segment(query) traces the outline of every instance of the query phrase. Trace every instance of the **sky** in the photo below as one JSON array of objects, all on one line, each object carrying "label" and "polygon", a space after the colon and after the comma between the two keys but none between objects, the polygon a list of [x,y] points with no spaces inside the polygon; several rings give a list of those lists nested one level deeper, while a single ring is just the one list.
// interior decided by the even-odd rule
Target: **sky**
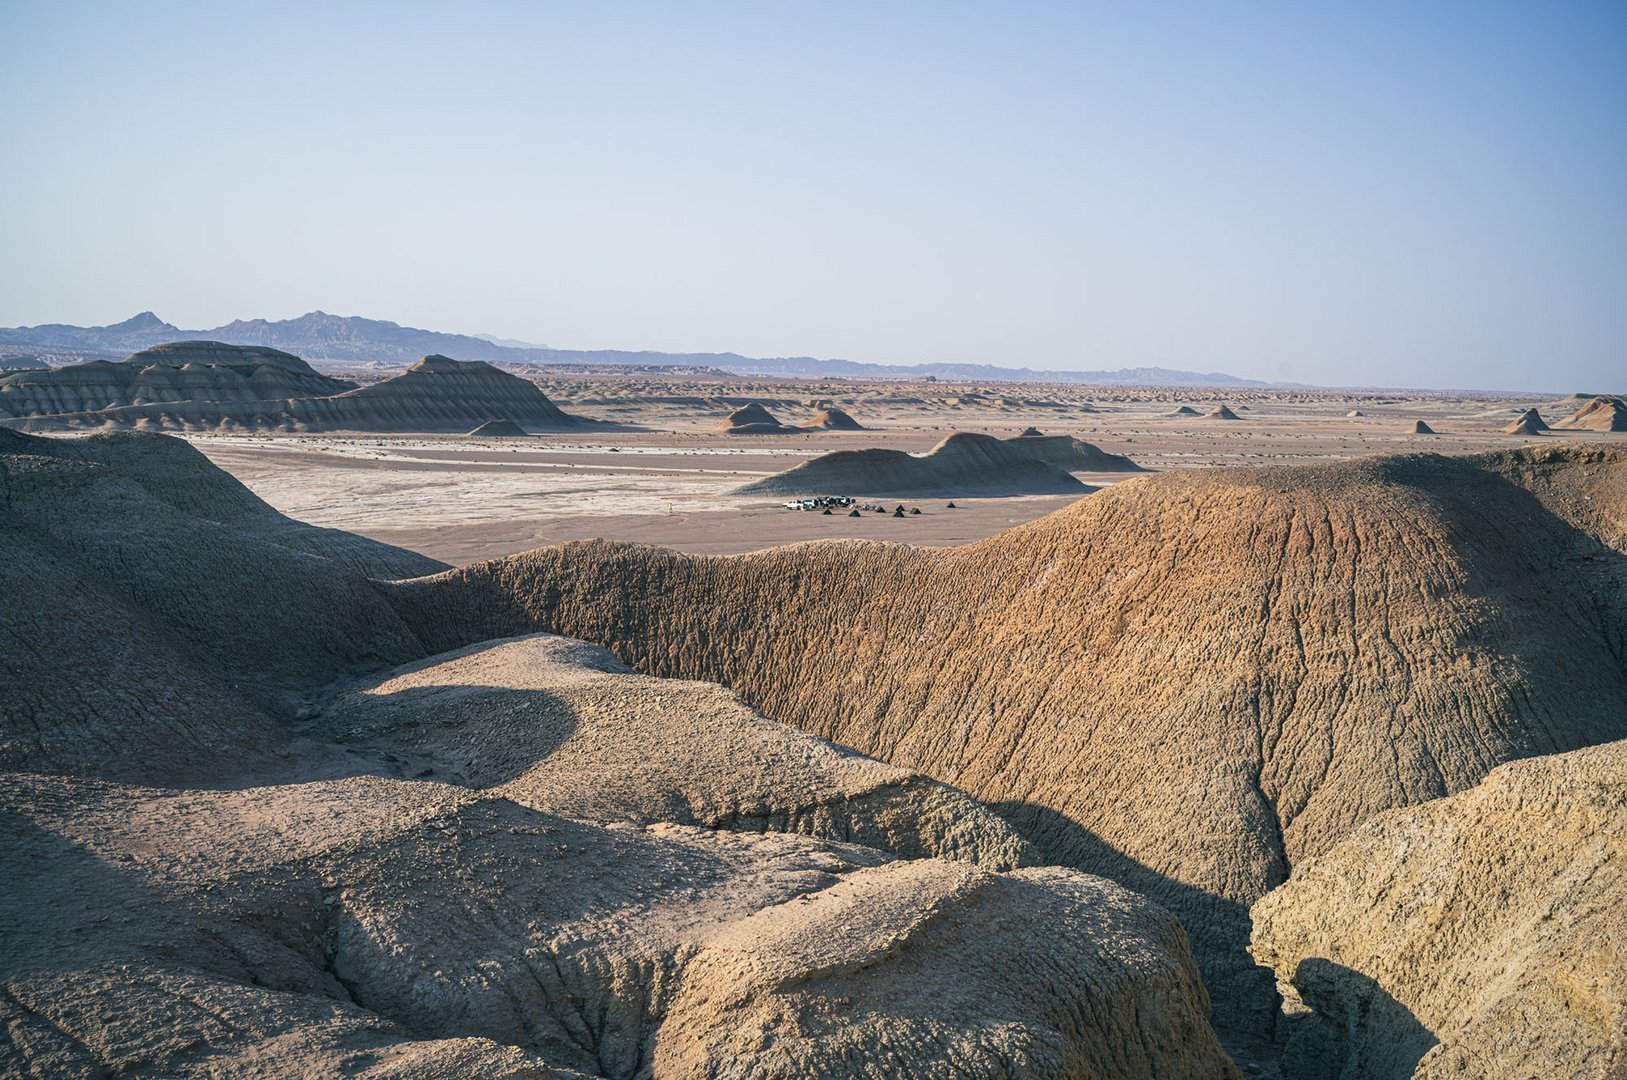
[{"label": "sky", "polygon": [[1627,3],[1503,2],[931,3],[92,3],[0,1],[0,325],[116,322],[147,308],[186,329],[321,310],[568,347],[823,356],[889,363],[964,362],[1070,370],[1157,366],[1320,384],[1585,391],[1627,389]]}]

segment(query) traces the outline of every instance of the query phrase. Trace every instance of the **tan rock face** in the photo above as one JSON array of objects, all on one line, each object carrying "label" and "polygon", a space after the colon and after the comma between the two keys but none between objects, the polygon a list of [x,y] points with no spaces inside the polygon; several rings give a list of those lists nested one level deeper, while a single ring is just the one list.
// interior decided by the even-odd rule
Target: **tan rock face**
[{"label": "tan rock face", "polygon": [[959,549],[922,550],[875,543],[810,544],[730,558],[689,557],[628,545],[569,543],[394,588],[398,608],[432,648],[542,628],[603,643],[642,671],[725,683],[764,714],[960,787],[1002,811],[1049,859],[1110,876],[1143,890],[1183,916],[1224,1021],[1268,1027],[1274,1012],[1270,983],[1243,955],[1249,905],[1370,815],[1466,789],[1503,761],[1627,736],[1627,676],[1622,667],[1621,554],[1600,544],[1627,487],[1627,454],[1555,451],[1467,460],[1417,455],[1305,468],[1166,474],[1120,483],[1043,520]]},{"label": "tan rock face", "polygon": [[431,659],[346,692],[327,705],[313,730],[353,748],[378,750],[441,779],[498,792],[522,805],[583,820],[648,824],[660,821],[750,832],[792,832],[871,847],[911,858],[946,858],[1005,870],[1037,860],[1010,825],[960,792],[917,773],[870,759],[755,713],[721,686],[638,676],[604,649],[569,639],[540,635],[490,643]]},{"label": "tan rock face", "polygon": [[171,792],[52,777],[6,777],[0,784],[8,808],[3,843],[21,868],[0,900],[8,931],[0,950],[12,1037],[0,1048],[0,1068],[68,1074],[101,1067],[185,1076],[251,1072],[257,1063],[276,1076],[375,1070],[415,1075],[513,1075],[559,1067],[594,1076],[835,1075],[867,1061],[910,1076],[1006,1075],[1202,1077],[1233,1074],[1204,1022],[1205,1002],[1176,921],[1116,885],[1059,869],[995,875],[961,863],[891,862],[877,852],[783,835],[742,835],[670,826],[608,828],[569,821],[447,786],[367,778],[227,792]]},{"label": "tan rock face", "polygon": [[1254,905],[1253,954],[1276,971],[1290,1011],[1298,1015],[1284,1065],[1289,1077],[1613,1076],[1627,1064],[1627,743],[1617,743],[1501,766],[1467,793],[1379,816],[1322,855],[1298,867],[1289,881]]}]

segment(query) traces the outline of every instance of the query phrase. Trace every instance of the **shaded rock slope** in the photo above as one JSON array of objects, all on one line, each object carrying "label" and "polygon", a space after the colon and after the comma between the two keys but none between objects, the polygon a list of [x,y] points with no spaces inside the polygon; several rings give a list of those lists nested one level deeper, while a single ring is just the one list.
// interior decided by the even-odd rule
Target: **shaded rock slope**
[{"label": "shaded rock slope", "polygon": [[1005,440],[977,433],[955,433],[945,438],[923,456],[881,448],[838,451],[806,461],[786,471],[737,488],[735,494],[795,495],[842,494],[912,497],[1087,493],[1093,489],[1071,475],[1070,470],[1135,468],[1134,463],[1068,437],[1021,436]]},{"label": "shaded rock slope", "polygon": [[434,568],[416,556],[285,521],[179,440],[139,432],[53,441],[0,430],[0,631],[5,692],[0,709],[0,847],[9,875],[0,896],[0,1075],[670,1077],[841,1075],[1235,1077],[1206,1020],[1209,1004],[1180,923],[1122,886],[1065,868],[1011,867],[1032,857],[1009,826],[954,789],[764,719],[720,689],[635,676],[592,646],[546,638],[502,643],[376,675],[428,652],[371,574]]},{"label": "shaded rock slope", "polygon": [[433,560],[345,533],[315,528],[284,518],[184,442],[155,434],[115,433],[74,440],[48,439],[0,429],[0,638],[7,644],[0,652],[0,768],[87,772],[123,778],[168,781],[237,770],[277,743],[268,715],[293,709],[309,691],[361,664],[398,663],[423,653],[417,641],[368,578],[413,576],[442,567]]},{"label": "shaded rock slope", "polygon": [[535,809],[593,821],[668,822],[738,830],[790,832],[860,844],[910,857],[948,857],[1005,870],[1037,859],[1008,824],[955,789],[908,770],[866,758],[755,713],[720,686],[638,676],[600,646],[544,635],[489,643],[436,657],[347,691],[326,707],[315,731],[354,748],[373,748],[459,784],[493,790]]},{"label": "shaded rock slope", "polygon": [[1371,814],[1464,790],[1502,762],[1627,737],[1623,558],[1607,544],[1621,522],[1627,455],[1553,448],[1462,460],[1418,453],[1318,466],[1162,474],[1125,481],[1046,518],[961,549],[933,550],[863,542],[815,543],[733,557],[701,557],[604,542],[565,544],[390,587],[398,608],[431,648],[543,629],[604,643],[639,670],[730,685],[754,708],[856,749],[956,785],[1004,812],[1048,859],[1114,877],[1155,897],[1184,918],[1224,1024],[1268,1028],[1274,1011],[1270,979],[1244,956],[1248,906]]},{"label": "shaded rock slope", "polygon": [[1378,816],[1327,852],[1297,868],[1289,881],[1254,906],[1253,955],[1276,970],[1296,1019],[1283,1064],[1288,1077],[1618,1077],[1627,1066],[1627,741],[1501,766],[1477,786],[1458,795]]}]

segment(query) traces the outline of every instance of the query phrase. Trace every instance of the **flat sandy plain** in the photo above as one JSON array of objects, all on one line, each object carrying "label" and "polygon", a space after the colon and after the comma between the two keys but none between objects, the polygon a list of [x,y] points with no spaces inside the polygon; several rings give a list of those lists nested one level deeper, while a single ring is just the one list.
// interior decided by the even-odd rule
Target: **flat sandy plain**
[{"label": "flat sandy plain", "polygon": [[[1560,396],[1414,392],[1131,390],[1052,386],[810,380],[682,380],[636,376],[537,379],[549,396],[574,414],[617,422],[626,429],[499,439],[411,435],[187,435],[196,446],[279,510],[311,524],[341,528],[459,565],[562,541],[598,537],[649,543],[693,552],[732,553],[805,540],[855,537],[940,546],[971,542],[1074,502],[1075,495],[996,498],[906,501],[920,516],[822,514],[787,511],[776,498],[732,496],[730,490],[828,451],[876,446],[921,453],[955,430],[1009,437],[1030,426],[1052,435],[1070,434],[1156,470],[1241,464],[1304,463],[1384,452],[1423,451],[1456,454],[1517,446],[1534,440],[1500,431],[1527,408],[1536,407],[1550,424],[1571,413],[1578,403]],[[732,408],[761,401],[785,424],[804,423],[824,402],[846,409],[867,431],[733,436],[711,430]],[[1222,403],[1236,411],[1238,421],[1169,415],[1184,405],[1203,413]],[[1541,439],[1619,443],[1622,435],[1563,431]],[[1127,474],[1078,474],[1092,486],[1121,482]],[[1424,420],[1437,435],[1412,434],[1416,420]]]}]

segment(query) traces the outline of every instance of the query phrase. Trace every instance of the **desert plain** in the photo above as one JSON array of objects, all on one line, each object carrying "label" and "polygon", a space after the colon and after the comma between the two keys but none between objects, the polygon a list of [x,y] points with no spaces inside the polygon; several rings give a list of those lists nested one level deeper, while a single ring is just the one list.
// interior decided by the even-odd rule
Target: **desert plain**
[{"label": "desert plain", "polygon": [[[1119,389],[1031,384],[734,379],[714,381],[608,375],[536,380],[552,400],[573,413],[615,421],[625,430],[541,433],[521,439],[419,434],[182,434],[211,459],[281,511],[306,522],[352,531],[458,565],[566,540],[607,538],[719,555],[806,540],[855,538],[940,546],[966,543],[1044,515],[1075,501],[1076,495],[1017,494],[905,500],[923,512],[906,520],[787,512],[782,498],[730,494],[737,488],[829,452],[883,446],[920,455],[954,431],[977,432],[1008,439],[1028,429],[1082,439],[1152,470],[1328,461],[1376,453],[1470,453],[1519,443],[1502,429],[1531,407],[1558,421],[1588,396],[1297,390]],[[788,424],[801,423],[827,403],[845,409],[864,430],[820,430],[779,434],[724,434],[715,429],[732,409],[759,402]],[[1092,487],[1111,485],[1128,474],[1079,470],[1074,475]],[[1566,440],[1617,442],[1609,432],[1569,431]],[[1238,420],[1214,420],[1203,415],[1224,404]],[[1412,432],[1421,419],[1435,435]]]}]

